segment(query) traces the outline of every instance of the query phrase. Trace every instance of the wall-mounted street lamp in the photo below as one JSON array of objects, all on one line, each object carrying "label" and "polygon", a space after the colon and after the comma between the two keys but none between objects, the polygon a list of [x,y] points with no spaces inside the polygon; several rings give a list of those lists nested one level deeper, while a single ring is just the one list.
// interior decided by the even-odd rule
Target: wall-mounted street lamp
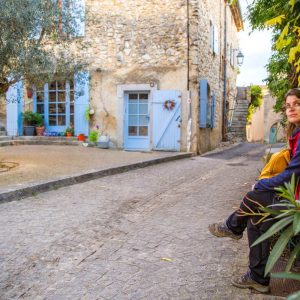
[{"label": "wall-mounted street lamp", "polygon": [[240,66],[243,64],[244,60],[244,56],[240,49],[238,49],[237,60],[237,65]]}]

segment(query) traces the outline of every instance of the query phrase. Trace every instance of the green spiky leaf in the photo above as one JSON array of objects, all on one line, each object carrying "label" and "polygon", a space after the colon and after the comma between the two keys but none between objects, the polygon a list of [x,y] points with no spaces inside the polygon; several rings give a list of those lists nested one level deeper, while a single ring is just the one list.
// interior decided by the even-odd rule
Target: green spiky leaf
[{"label": "green spiky leaf", "polygon": [[298,244],[294,249],[290,255],[290,257],[287,263],[285,270],[287,272],[289,272],[293,264],[297,257],[300,253],[300,244]]},{"label": "green spiky leaf", "polygon": [[294,235],[297,235],[300,231],[300,211],[296,211],[298,212],[294,213],[294,217],[293,224]]},{"label": "green spiky leaf", "polygon": [[284,228],[291,223],[292,223],[293,219],[293,216],[290,216],[278,221],[270,227],[268,231],[259,237],[251,246],[251,247],[255,246],[265,240],[272,236],[279,231]]},{"label": "green spiky leaf", "polygon": [[265,276],[270,272],[280,256],[281,256],[287,244],[293,235],[293,226],[291,225],[283,232],[282,232],[279,238],[273,248],[268,259],[267,264],[265,270]]},{"label": "green spiky leaf", "polygon": [[300,298],[300,291],[298,291],[292,294],[287,297],[287,300],[299,300]]}]

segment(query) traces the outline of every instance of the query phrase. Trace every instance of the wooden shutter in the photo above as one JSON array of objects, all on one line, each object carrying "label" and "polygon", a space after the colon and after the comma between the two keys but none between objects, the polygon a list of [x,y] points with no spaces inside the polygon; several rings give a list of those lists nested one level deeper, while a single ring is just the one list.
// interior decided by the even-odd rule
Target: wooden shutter
[{"label": "wooden shutter", "polygon": [[211,114],[211,128],[215,128],[215,118],[216,102],[216,96],[214,91],[212,94],[212,99]]},{"label": "wooden shutter", "polygon": [[200,89],[199,93],[199,97],[200,101],[199,108],[200,112],[199,113],[199,127],[202,128],[206,128],[207,122],[207,103],[208,85],[208,81],[205,79],[203,79],[199,81],[199,89]]},{"label": "wooden shutter", "polygon": [[81,134],[85,134],[87,136],[89,133],[89,123],[86,119],[85,116],[85,112],[86,110],[89,106],[89,72],[85,71],[80,72],[76,73],[75,78],[75,93],[74,116],[74,125],[75,135]]},{"label": "wooden shutter", "polygon": [[23,96],[23,86],[22,81],[20,81],[10,86],[6,94],[6,120],[7,118],[6,127],[7,135],[9,136],[13,136],[22,135],[22,118]]}]

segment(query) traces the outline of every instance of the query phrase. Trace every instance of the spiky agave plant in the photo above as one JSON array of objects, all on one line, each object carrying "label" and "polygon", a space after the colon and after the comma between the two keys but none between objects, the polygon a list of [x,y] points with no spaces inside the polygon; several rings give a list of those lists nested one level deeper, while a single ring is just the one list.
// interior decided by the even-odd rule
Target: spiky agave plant
[{"label": "spiky agave plant", "polygon": [[[293,238],[299,234],[300,230],[300,200],[296,200],[295,190],[296,186],[294,173],[290,183],[285,183],[283,187],[276,188],[277,193],[282,199],[279,204],[259,208],[261,212],[261,221],[271,218],[276,221],[265,233],[252,244],[252,247],[271,237],[275,234],[279,232],[279,237],[270,253],[265,270],[265,276],[270,272],[277,261],[283,253],[288,244]],[[290,254],[284,273],[272,273],[271,276],[277,278],[283,278],[300,280],[300,274],[291,273],[290,271],[297,257],[300,253],[300,240],[295,239],[294,248]],[[300,298],[300,291],[298,291],[287,298],[289,300]],[[273,209],[275,205],[277,209]]]}]

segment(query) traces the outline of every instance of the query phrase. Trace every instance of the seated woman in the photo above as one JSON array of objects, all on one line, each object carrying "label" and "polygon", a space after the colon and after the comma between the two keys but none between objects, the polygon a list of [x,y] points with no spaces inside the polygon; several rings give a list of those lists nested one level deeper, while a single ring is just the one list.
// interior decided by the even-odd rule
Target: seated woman
[{"label": "seated woman", "polygon": [[[209,230],[214,236],[221,237],[229,237],[236,240],[242,238],[243,232],[247,227],[248,243],[250,248],[249,257],[249,270],[243,276],[232,280],[233,285],[240,288],[251,288],[263,293],[269,292],[269,286],[270,276],[264,277],[264,271],[269,256],[270,248],[268,239],[253,247],[250,247],[262,234],[268,230],[273,223],[271,222],[262,222],[257,224],[253,218],[240,212],[258,211],[258,205],[266,206],[279,203],[279,200],[274,189],[276,187],[281,186],[286,182],[290,182],[293,172],[297,180],[300,176],[300,88],[295,88],[288,91],[285,96],[285,111],[288,119],[287,132],[291,153],[291,159],[288,165],[283,172],[276,176],[259,180],[254,186],[252,191],[248,192],[241,203],[240,208],[231,214],[225,222],[216,223],[209,225]],[[300,185],[298,185],[296,196],[299,197]]]}]

